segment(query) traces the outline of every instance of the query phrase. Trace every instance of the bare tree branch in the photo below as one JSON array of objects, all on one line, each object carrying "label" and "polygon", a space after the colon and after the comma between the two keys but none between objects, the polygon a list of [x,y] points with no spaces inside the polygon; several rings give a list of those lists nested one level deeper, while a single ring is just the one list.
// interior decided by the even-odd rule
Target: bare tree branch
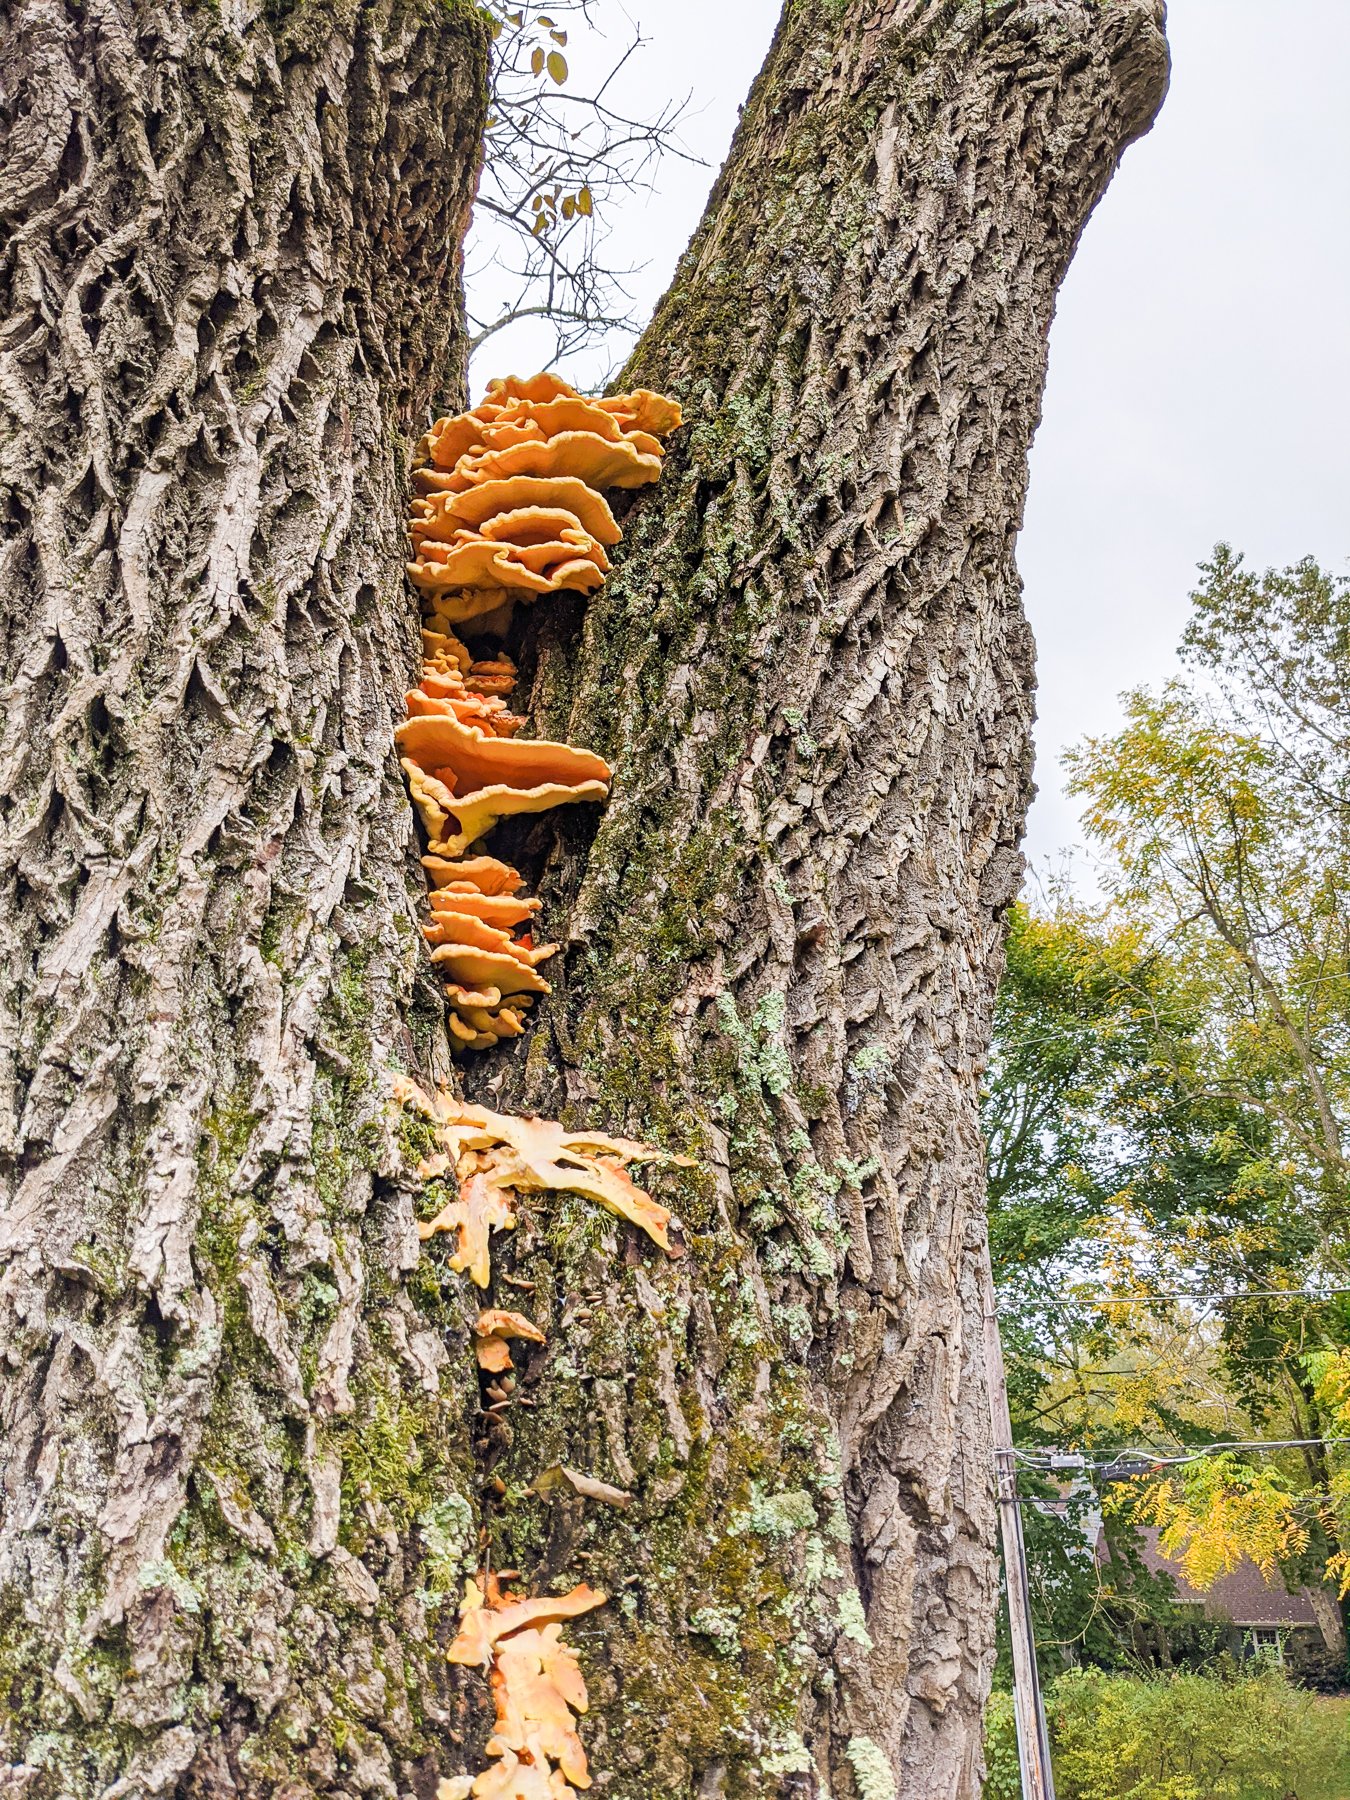
[{"label": "bare tree branch", "polygon": [[593,0],[563,0],[546,10],[493,0],[494,54],[487,150],[466,255],[466,285],[472,349],[520,318],[547,318],[554,326],[553,360],[559,360],[614,330],[636,335],[628,278],[636,271],[611,264],[603,251],[611,230],[609,218],[621,196],[636,190],[651,192],[656,165],[668,153],[696,162],[675,135],[687,101],[668,99],[651,119],[631,118],[608,99],[618,77],[649,40],[630,22],[631,35],[592,92],[574,91],[567,53],[570,29],[578,24],[599,35]]}]

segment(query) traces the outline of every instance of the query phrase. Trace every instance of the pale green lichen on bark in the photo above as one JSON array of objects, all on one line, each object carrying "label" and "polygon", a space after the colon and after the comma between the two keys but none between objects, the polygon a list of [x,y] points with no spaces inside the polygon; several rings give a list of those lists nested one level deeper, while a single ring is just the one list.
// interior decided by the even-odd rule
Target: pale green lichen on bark
[{"label": "pale green lichen on bark", "polygon": [[860,1800],[896,1800],[897,1790],[895,1779],[889,1762],[884,1753],[872,1739],[863,1734],[848,1739],[845,1753],[854,1773]]}]

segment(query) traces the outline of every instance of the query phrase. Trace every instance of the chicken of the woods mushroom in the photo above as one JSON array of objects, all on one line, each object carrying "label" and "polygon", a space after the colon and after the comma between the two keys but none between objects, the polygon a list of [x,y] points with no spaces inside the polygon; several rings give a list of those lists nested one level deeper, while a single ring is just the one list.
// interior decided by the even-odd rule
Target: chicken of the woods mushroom
[{"label": "chicken of the woods mushroom", "polygon": [[601,489],[639,487],[659,479],[663,438],[681,424],[679,404],[646,390],[604,399],[585,398],[552,373],[492,381],[480,407],[436,422],[418,446],[410,529],[414,553],[408,574],[423,598],[423,677],[407,697],[408,718],[395,732],[404,769],[429,841],[424,861],[431,888],[424,932],[446,987],[451,1042],[460,1050],[484,1050],[523,1032],[525,1013],[550,986],[540,970],[557,946],[534,943],[532,924],[540,902],[520,895],[521,876],[507,864],[475,848],[500,819],[606,797],[611,771],[601,757],[570,745],[515,737],[525,720],[506,706],[518,671],[501,650],[477,656],[464,639],[501,634],[514,606],[563,589],[589,594],[603,582],[620,531]]}]

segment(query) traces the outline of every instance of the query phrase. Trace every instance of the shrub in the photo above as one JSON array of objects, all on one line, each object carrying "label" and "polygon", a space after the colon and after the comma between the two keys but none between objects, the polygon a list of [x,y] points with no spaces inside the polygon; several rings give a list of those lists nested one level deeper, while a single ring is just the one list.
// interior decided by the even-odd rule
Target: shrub
[{"label": "shrub", "polygon": [[1012,1695],[1006,1692],[996,1690],[990,1697],[985,1719],[985,1751],[987,1770],[982,1800],[1021,1800],[1020,1773]]},{"label": "shrub", "polygon": [[[1327,1702],[1290,1686],[1278,1669],[1268,1668],[1226,1679],[1191,1673],[1142,1680],[1088,1669],[1057,1677],[1046,1693],[1059,1800],[1345,1800],[1350,1794],[1350,1740],[1343,1703]],[[987,1739],[990,1773],[984,1800],[1017,1800],[1017,1764],[1011,1702],[1005,1695],[991,1702]]]}]

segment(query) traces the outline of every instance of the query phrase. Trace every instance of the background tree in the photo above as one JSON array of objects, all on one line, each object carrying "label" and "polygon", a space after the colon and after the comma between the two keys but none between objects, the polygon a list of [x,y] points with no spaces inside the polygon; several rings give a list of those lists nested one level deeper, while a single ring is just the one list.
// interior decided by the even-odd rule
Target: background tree
[{"label": "background tree", "polygon": [[1210,1087],[1267,1118],[1283,1179],[1297,1181],[1305,1209],[1317,1216],[1330,1253],[1339,1256],[1346,1223],[1347,1008],[1350,1004],[1350,840],[1343,792],[1350,781],[1350,733],[1346,733],[1336,660],[1350,620],[1350,581],[1325,576],[1310,562],[1256,579],[1221,545],[1194,600],[1196,614],[1185,641],[1201,678],[1128,696],[1126,728],[1112,739],[1090,740],[1070,758],[1075,790],[1088,800],[1085,824],[1112,856],[1111,891],[1175,953],[1203,964],[1211,997]]},{"label": "background tree", "polygon": [[[575,818],[520,842],[567,948],[557,994],[523,1046],[465,1072],[469,1092],[642,1132],[697,1159],[681,1192],[690,1253],[667,1267],[578,1205],[540,1211],[501,1259],[502,1280],[534,1281],[549,1373],[481,1493],[470,1456],[478,1397],[462,1283],[416,1243],[413,1180],[387,1125],[388,1068],[450,1074],[439,1004],[413,921],[421,881],[389,737],[413,661],[414,609],[399,576],[407,453],[436,392],[454,393],[464,338],[454,272],[488,85],[481,15],[445,0],[250,10],[24,0],[4,20],[4,655],[4,1491],[0,1544],[8,1779],[27,1795],[427,1793],[483,1745],[483,1698],[439,1657],[463,1573],[486,1551],[542,1587],[585,1571],[616,1598],[585,1635],[592,1761],[615,1794],[745,1794],[816,1782],[844,1796],[974,1794],[995,1585],[976,1272],[984,1244],[975,1096],[1027,788],[1031,655],[1012,558],[1056,286],[1122,146],[1149,124],[1166,80],[1157,4],[792,5],[704,220],[631,371],[682,398],[691,421],[658,492],[635,503],[619,571],[592,607],[540,609],[511,643],[533,685],[534,724],[589,742],[617,763],[616,794],[592,842]],[[532,1479],[561,1457],[634,1491],[623,1513],[542,1502]]]},{"label": "background tree", "polygon": [[[1240,1413],[1206,1309],[1170,1303],[1102,1307],[1104,1290],[1148,1299],[1209,1280],[1228,1247],[1260,1230],[1267,1210],[1240,1179],[1261,1150],[1243,1131],[1250,1118],[1188,1087],[1185,1077],[1200,1052],[1203,1009],[1183,966],[1150,944],[1146,930],[1126,917],[1106,921],[1059,889],[1038,913],[1025,903],[1013,908],[981,1111],[989,1154],[990,1235],[1016,1443],[1028,1452],[1068,1449],[1108,1458],[1121,1444],[1174,1444],[1223,1433]],[[1095,1556],[1089,1526],[1104,1496],[1091,1482],[1044,1477],[1028,1467],[1021,1476],[1022,1491],[1044,1503],[1025,1514],[1038,1644],[1045,1668],[1082,1661],[1113,1669],[1194,1637],[1171,1607],[1172,1583],[1152,1576],[1141,1559],[1131,1488],[1116,1489],[1106,1520],[1111,1560]]]},{"label": "background tree", "polygon": [[[1128,696],[1126,727],[1113,738],[1088,742],[1071,759],[1089,830],[1108,851],[1109,904],[1095,914],[1062,903],[1050,918],[1020,920],[1012,935],[986,1114],[992,1154],[993,1242],[1005,1269],[1027,1441],[1202,1443],[1210,1436],[1317,1439],[1342,1435],[1344,1411],[1337,1381],[1350,1315],[1340,1298],[1307,1300],[1304,1287],[1344,1284],[1347,949],[1345,793],[1350,792],[1350,744],[1338,664],[1350,619],[1350,585],[1305,562],[1256,577],[1223,545],[1203,570],[1183,648],[1193,672],[1159,693]],[[1345,1637],[1339,1598],[1345,1530],[1339,1448],[1312,1442],[1280,1455],[1189,1462],[1148,1497],[1148,1512],[1199,1585],[1249,1552],[1311,1597],[1330,1653],[1344,1667]],[[1088,1291],[1290,1292],[1239,1304],[1085,1310],[1046,1304],[1076,1275]]]},{"label": "background tree", "polygon": [[[1325,574],[1310,560],[1256,577],[1222,544],[1203,570],[1183,648],[1197,674],[1157,695],[1132,694],[1124,732],[1084,746],[1075,759],[1075,785],[1088,798],[1087,826],[1112,852],[1114,897],[1194,969],[1207,993],[1206,1056],[1191,1085],[1264,1121],[1271,1148],[1249,1180],[1282,1206],[1283,1227],[1239,1259],[1242,1286],[1297,1286],[1307,1281],[1344,1279],[1347,1262],[1346,1118],[1350,1097],[1350,905],[1346,796],[1350,793],[1350,739],[1340,663],[1350,624],[1350,581]],[[1234,1464],[1196,1467],[1179,1487],[1157,1495],[1159,1514],[1205,1566],[1230,1566],[1245,1516],[1253,1542],[1275,1543],[1263,1520],[1282,1512],[1288,1527],[1281,1561],[1291,1579],[1308,1576],[1325,1638],[1344,1662],[1346,1640],[1340,1606],[1323,1591],[1325,1571],[1341,1565],[1341,1531],[1334,1504],[1336,1452],[1312,1442],[1264,1476]],[[1345,1307],[1298,1308],[1279,1302],[1247,1309],[1224,1330],[1224,1355],[1251,1416],[1284,1426],[1272,1436],[1335,1437],[1319,1373],[1345,1342]]]}]

